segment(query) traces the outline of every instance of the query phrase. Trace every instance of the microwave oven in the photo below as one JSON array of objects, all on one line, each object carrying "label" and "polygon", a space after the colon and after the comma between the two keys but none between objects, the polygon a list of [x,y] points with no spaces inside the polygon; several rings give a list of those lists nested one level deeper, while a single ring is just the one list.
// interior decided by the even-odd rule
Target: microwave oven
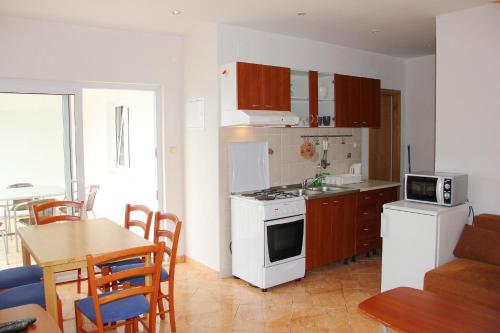
[{"label": "microwave oven", "polygon": [[468,184],[468,179],[467,174],[436,172],[418,172],[405,175],[405,200],[448,206],[455,206],[466,202],[468,198],[467,192]]}]

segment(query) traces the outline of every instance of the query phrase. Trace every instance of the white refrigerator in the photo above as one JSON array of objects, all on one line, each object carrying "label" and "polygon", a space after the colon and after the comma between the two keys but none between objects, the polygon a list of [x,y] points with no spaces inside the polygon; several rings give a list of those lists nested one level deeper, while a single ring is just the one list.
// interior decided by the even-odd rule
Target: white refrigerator
[{"label": "white refrigerator", "polygon": [[427,271],[444,264],[454,259],[453,251],[465,225],[468,219],[469,204],[464,204],[453,207],[448,207],[402,200],[384,205],[381,222],[382,252],[382,269],[381,292],[401,286],[406,286],[419,289],[423,289],[424,276]]}]

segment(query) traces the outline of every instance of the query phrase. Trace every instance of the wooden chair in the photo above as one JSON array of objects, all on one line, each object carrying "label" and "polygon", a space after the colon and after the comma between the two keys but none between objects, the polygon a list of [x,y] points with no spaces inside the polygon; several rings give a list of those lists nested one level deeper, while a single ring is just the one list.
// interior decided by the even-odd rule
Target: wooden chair
[{"label": "wooden chair", "polygon": [[[165,313],[169,312],[169,318],[172,333],[176,331],[174,300],[174,284],[175,268],[178,244],[179,240],[182,223],[176,215],[169,213],[162,213],[158,211],[155,215],[155,220],[154,239],[155,243],[159,243],[162,238],[168,238],[170,245],[165,245],[165,252],[169,257],[169,261],[168,278],[166,282],[168,282],[168,294],[163,294],[160,287],[159,289],[158,304],[158,313],[162,319],[165,319]],[[164,310],[163,302],[164,298],[168,304],[168,310]],[[162,221],[165,221],[166,225],[165,229],[162,229]]]},{"label": "wooden chair", "polygon": [[[150,230],[153,213],[149,208],[143,205],[136,205],[126,204],[125,214],[124,227],[129,230],[133,227],[138,227],[143,230],[143,237],[148,240],[149,236]],[[99,265],[102,275],[106,275],[110,273],[110,266],[122,266],[141,263],[142,262],[142,258],[133,258],[131,259]],[[133,212],[137,212],[141,215],[145,215],[142,220],[138,220],[137,215],[134,219],[132,216]],[[108,285],[109,286],[105,286],[105,290],[109,291],[112,286]]]},{"label": "wooden chair", "polygon": [[[33,210],[35,221],[37,225],[42,225],[55,222],[66,221],[80,221],[83,208],[83,202],[65,201],[53,201],[51,202],[45,203],[33,206]],[[58,211],[62,214],[53,214]],[[58,208],[63,208],[62,210]]]},{"label": "wooden chair", "polygon": [[[144,232],[144,238],[148,240],[149,236],[150,230],[153,213],[149,208],[143,205],[135,205],[127,204],[125,212],[125,228],[130,230],[131,227],[137,227],[141,228]],[[138,219],[132,219],[132,212],[141,212],[145,214],[145,219],[142,221]]]},{"label": "wooden chair", "polygon": [[[140,319],[144,327],[147,321],[147,332],[156,332],[156,306],[160,281],[160,272],[164,249],[164,243],[134,248],[97,256],[87,255],[87,267],[89,274],[89,287],[91,296],[75,301],[76,333],[86,332],[83,328],[83,314],[96,325],[98,333],[104,332],[104,327],[109,328],[124,326],[136,332]],[[147,257],[152,255],[155,259],[152,265],[145,265],[141,267],[99,277],[95,275],[94,267],[111,262],[120,261],[135,257]],[[152,285],[128,286],[99,295],[101,288],[120,280],[140,277],[144,278],[151,275]],[[147,315],[147,319],[143,320],[142,315]]]},{"label": "wooden chair", "polygon": [[[35,221],[37,225],[43,225],[56,222],[67,221],[80,221],[83,207],[83,202],[63,201],[53,201],[33,206],[33,212]],[[81,268],[77,268],[77,292],[81,294],[81,283],[84,279],[82,275]],[[62,215],[54,215],[54,212],[58,212]],[[63,208],[64,213],[61,213],[61,208]]]},{"label": "wooden chair", "polygon": [[[178,244],[182,223],[175,214],[156,212],[155,216],[154,239],[155,243],[159,244],[161,240],[166,240],[165,251],[169,258],[169,264],[168,273],[163,267],[160,276],[160,282],[168,282],[168,294],[163,294],[160,287],[158,291],[158,315],[160,315],[161,319],[165,319],[165,313],[169,313],[170,324],[172,333],[176,331],[174,300],[174,285],[175,267]],[[131,269],[135,269],[143,266],[142,263],[118,266],[111,267],[111,272],[116,273]],[[120,283],[127,283],[133,286],[144,284],[144,278],[135,278],[130,280],[122,279]],[[164,298],[168,304],[168,310],[165,310],[163,303]],[[166,225],[162,228],[162,224]]]}]

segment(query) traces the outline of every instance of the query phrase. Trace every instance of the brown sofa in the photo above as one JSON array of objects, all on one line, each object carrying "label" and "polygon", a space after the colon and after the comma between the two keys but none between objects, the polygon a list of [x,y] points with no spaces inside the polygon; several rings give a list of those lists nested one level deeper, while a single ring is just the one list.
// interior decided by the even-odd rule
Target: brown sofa
[{"label": "brown sofa", "polygon": [[455,296],[471,302],[478,303],[500,311],[500,215],[482,214],[475,217],[474,226],[465,226],[464,230],[454,251],[456,259],[446,264],[427,272],[424,279],[424,290]]}]

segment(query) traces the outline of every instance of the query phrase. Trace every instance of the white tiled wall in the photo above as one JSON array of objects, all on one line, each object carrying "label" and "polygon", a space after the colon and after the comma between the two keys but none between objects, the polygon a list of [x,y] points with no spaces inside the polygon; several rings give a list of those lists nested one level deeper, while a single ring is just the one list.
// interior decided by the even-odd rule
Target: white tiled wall
[{"label": "white tiled wall", "polygon": [[[325,171],[335,174],[346,173],[351,164],[361,162],[361,129],[337,128],[269,128],[247,127],[222,127],[220,131],[220,143],[221,147],[220,156],[221,179],[223,183],[227,177],[227,147],[229,142],[256,141],[268,141],[273,153],[270,157],[270,175],[271,186],[299,183],[304,179],[313,176],[319,170],[318,165],[322,156],[322,147],[321,142],[316,148],[316,154],[312,160],[306,160],[300,156],[300,147],[304,140],[301,135],[347,134],[352,136],[345,139],[344,145],[341,138],[329,138],[328,160],[331,164]],[[351,152],[351,158],[346,156]]]}]

